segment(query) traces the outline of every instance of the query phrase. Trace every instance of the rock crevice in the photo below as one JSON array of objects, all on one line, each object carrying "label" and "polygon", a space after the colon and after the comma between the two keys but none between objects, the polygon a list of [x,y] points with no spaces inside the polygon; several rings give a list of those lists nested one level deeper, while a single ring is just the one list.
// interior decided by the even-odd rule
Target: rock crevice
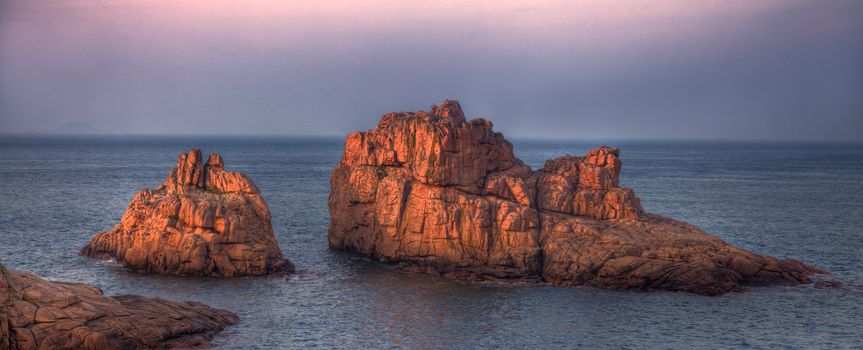
[{"label": "rock crevice", "polygon": [[565,156],[549,160],[536,172],[514,156],[511,144],[499,133],[492,131],[492,123],[483,119],[466,120],[458,102],[446,101],[440,105],[433,105],[430,111],[391,113],[384,115],[374,130],[352,133],[346,137],[344,156],[331,175],[329,245],[334,248],[355,251],[410,269],[469,279],[518,279],[539,280],[558,285],[583,285],[620,289],[664,289],[714,295],[739,290],[748,284],[808,284],[810,274],[824,272],[796,261],[758,255],[732,246],[691,225],[645,212],[633,190],[620,187],[619,177],[622,166],[617,148],[599,147],[581,157]]},{"label": "rock crevice", "polygon": [[273,232],[270,211],[259,190],[252,180],[242,173],[225,171],[222,157],[216,153],[211,154],[205,163],[200,150],[194,149],[179,155],[177,165],[159,188],[140,190],[130,203],[119,224],[107,232],[97,233],[81,251],[81,255],[102,258],[113,258],[128,267],[142,272],[181,275],[222,276],[259,275],[293,272],[293,265],[282,256]]}]

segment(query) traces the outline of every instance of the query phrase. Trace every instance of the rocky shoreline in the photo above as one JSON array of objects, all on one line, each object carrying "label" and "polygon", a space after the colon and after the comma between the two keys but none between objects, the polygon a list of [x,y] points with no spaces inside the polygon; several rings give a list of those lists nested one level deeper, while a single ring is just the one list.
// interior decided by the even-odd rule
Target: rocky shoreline
[{"label": "rocky shoreline", "polygon": [[217,309],[195,302],[175,302],[132,295],[107,297],[97,288],[84,284],[47,281],[31,274],[7,269],[0,262],[0,350],[57,349],[137,349],[160,348],[191,348],[210,347],[213,336],[229,325],[237,324],[239,318],[229,311]]}]

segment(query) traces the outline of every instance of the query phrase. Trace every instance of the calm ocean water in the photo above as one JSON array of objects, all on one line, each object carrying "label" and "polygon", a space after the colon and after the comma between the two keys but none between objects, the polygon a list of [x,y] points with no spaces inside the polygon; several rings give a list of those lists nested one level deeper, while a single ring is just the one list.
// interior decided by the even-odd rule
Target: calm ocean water
[{"label": "calm ocean water", "polygon": [[[829,278],[853,285],[840,290],[819,290],[810,286],[754,288],[747,292],[710,297],[668,292],[640,293],[532,285],[522,286],[462,283],[431,276],[400,272],[351,254],[327,249],[329,173],[341,155],[342,140],[333,138],[132,137],[70,138],[0,136],[0,258],[6,265],[52,279],[91,283],[110,294],[138,294],[176,300],[195,300],[236,312],[242,320],[216,340],[224,349],[333,348],[859,348],[863,347],[863,288],[854,285],[863,285],[863,145],[654,142],[606,142],[622,148],[622,185],[636,189],[646,210],[693,223],[733,244],[761,253],[799,259],[834,272]],[[283,253],[298,266],[298,274],[289,278],[268,277],[223,279],[136,275],[112,264],[80,257],[76,253],[94,233],[114,226],[137,189],[155,186],[164,180],[178,153],[192,147],[221,152],[228,168],[248,173],[262,190],[272,212],[274,228]],[[599,143],[514,141],[517,155],[536,170],[545,159],[569,153],[579,155]]]}]

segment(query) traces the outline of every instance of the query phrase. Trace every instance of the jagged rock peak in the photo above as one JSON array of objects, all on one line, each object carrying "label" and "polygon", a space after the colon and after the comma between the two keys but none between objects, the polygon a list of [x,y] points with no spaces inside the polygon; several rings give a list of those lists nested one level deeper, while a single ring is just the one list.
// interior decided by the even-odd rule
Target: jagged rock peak
[{"label": "jagged rock peak", "polygon": [[510,169],[530,169],[514,157],[511,144],[498,133],[494,133],[490,122],[477,118],[466,123],[460,105],[454,101],[445,101],[439,106],[432,106],[432,111],[389,113],[383,116],[376,129],[363,132],[354,132],[346,138],[344,162],[352,166],[375,166],[386,172],[385,167],[397,167],[408,171],[415,180],[425,184],[440,186],[454,186],[468,192],[479,193],[488,173]]},{"label": "jagged rock peak", "polygon": [[458,101],[445,100],[440,106],[433,104],[431,108],[432,115],[443,118],[451,119],[454,123],[461,123],[465,122],[465,116],[460,105]]},{"label": "jagged rock peak", "polygon": [[260,194],[259,190],[252,180],[243,173],[226,171],[222,157],[217,153],[211,153],[204,164],[201,149],[193,148],[187,152],[179,154],[177,165],[166,180],[164,184],[169,191],[177,193],[183,193],[190,190],[203,189],[212,192],[243,192],[253,194]]},{"label": "jagged rock peak", "polygon": [[211,153],[208,158],[206,165],[208,168],[219,169],[223,169],[224,167],[223,159],[219,153]]},{"label": "jagged rock peak", "polygon": [[392,125],[396,122],[412,118],[419,118],[427,121],[443,123],[453,126],[459,126],[466,122],[465,116],[458,101],[446,100],[440,105],[433,104],[430,111],[404,112],[396,113],[394,112],[383,115],[378,124],[378,130]]}]

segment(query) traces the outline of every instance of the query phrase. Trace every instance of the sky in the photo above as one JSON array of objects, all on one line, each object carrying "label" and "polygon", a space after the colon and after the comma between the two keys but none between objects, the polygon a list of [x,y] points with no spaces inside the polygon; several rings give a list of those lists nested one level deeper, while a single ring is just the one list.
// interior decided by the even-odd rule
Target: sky
[{"label": "sky", "polygon": [[70,123],[88,124],[112,134],[338,135],[373,128],[385,112],[424,110],[445,99],[459,100],[467,115],[492,120],[496,129],[512,137],[580,139],[680,139],[863,140],[863,0],[724,0],[533,1],[277,0],[111,0],[0,0],[0,133],[46,132]]}]

